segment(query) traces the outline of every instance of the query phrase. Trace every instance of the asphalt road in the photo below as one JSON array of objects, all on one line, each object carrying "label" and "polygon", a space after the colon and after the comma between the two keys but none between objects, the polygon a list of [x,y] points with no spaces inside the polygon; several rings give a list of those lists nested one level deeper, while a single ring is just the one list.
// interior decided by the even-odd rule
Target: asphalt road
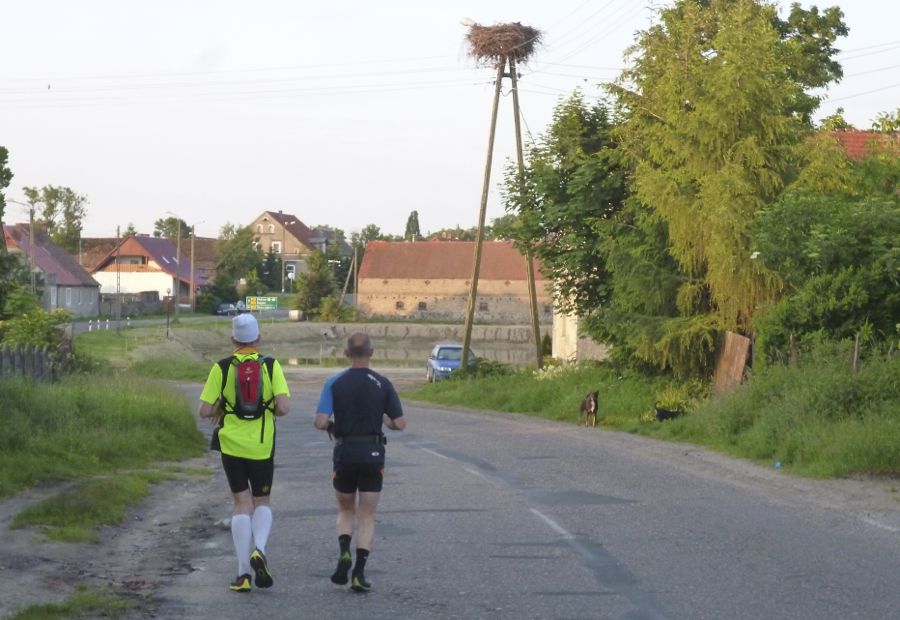
[{"label": "asphalt road", "polygon": [[[794,479],[783,473],[721,457],[696,448],[524,417],[406,404],[407,432],[389,434],[386,480],[368,572],[376,590],[363,596],[328,582],[337,553],[328,440],[310,424],[323,371],[313,369],[292,374],[292,413],[279,422],[273,503],[275,523],[268,551],[276,586],[244,595],[226,591],[236,569],[229,529],[211,522],[229,516],[230,502],[222,472],[198,484],[199,520],[194,538],[181,551],[186,568],[157,593],[163,602],[157,617],[220,620],[233,618],[460,619],[494,618],[659,620],[664,619],[886,619],[900,616],[900,590],[896,586],[900,557],[900,510],[883,485],[849,482],[825,483]],[[410,375],[394,371],[398,384],[410,381]]]}]

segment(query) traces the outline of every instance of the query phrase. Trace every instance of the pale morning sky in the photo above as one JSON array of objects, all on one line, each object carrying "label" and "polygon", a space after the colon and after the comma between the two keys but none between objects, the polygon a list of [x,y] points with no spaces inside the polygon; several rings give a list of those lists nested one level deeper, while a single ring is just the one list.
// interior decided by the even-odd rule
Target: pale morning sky
[{"label": "pale morning sky", "polygon": [[[0,0],[0,144],[8,148],[14,178],[5,195],[23,201],[22,186],[66,185],[89,197],[84,236],[109,236],[132,221],[140,232],[152,232],[153,222],[171,211],[197,227],[198,236],[215,236],[225,222],[248,224],[262,210],[285,210],[311,226],[327,224],[352,232],[374,223],[387,233],[402,234],[409,213],[417,209],[422,232],[477,223],[492,95],[492,69],[478,68],[467,56],[461,19],[467,17],[485,25],[516,20],[545,31],[545,42],[522,72],[521,99],[526,127],[535,136],[546,128],[557,100],[580,86],[588,97],[601,93],[596,84],[613,79],[623,65],[623,51],[654,16],[648,0],[462,0],[453,2],[344,0],[260,1],[217,0],[133,2],[117,0]],[[818,118],[844,106],[847,120],[866,129],[877,113],[900,108],[900,3],[896,0],[841,0],[851,35],[838,43],[846,78],[829,92]],[[514,156],[511,97],[502,99],[492,184],[496,189],[505,160]],[[504,214],[498,191],[491,192],[487,220]],[[9,203],[6,221],[26,221],[25,209]]]}]

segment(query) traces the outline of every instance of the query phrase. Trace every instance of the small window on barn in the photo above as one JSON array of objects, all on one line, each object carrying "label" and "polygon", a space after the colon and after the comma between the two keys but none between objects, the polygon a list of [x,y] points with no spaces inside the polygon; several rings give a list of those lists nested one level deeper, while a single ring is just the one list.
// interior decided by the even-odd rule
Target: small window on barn
[{"label": "small window on barn", "polygon": [[399,310],[403,310],[404,308],[404,303],[401,299],[401,301],[396,301],[395,304],[395,309]]},{"label": "small window on barn", "polygon": [[419,301],[421,302],[418,302],[418,310],[421,311],[426,311],[427,309],[427,303],[423,301]]},{"label": "small window on barn", "polygon": [[270,224],[269,223],[267,232],[269,233],[273,233],[275,232],[275,228],[273,224]]},{"label": "small window on barn", "polygon": [[263,228],[262,224],[258,224],[256,227],[256,231],[257,233],[261,233],[263,232]]},{"label": "small window on barn", "polygon": [[388,280],[383,280],[382,283],[383,285],[387,285],[388,284]]},{"label": "small window on barn", "polygon": [[548,305],[544,305],[543,308],[543,312],[546,316],[552,314],[552,306]]},{"label": "small window on barn", "polygon": [[480,301],[482,302],[479,302],[479,311],[486,312],[488,311],[488,303],[484,301]]}]

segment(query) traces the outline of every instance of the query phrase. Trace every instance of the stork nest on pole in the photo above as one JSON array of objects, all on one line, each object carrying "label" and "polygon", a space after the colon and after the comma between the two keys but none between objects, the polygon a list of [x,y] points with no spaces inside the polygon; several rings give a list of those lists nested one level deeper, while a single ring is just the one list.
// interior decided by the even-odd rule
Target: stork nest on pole
[{"label": "stork nest on pole", "polygon": [[512,59],[517,62],[526,62],[534,52],[542,37],[542,33],[537,29],[515,22],[513,23],[497,24],[493,26],[471,25],[466,38],[469,44],[469,55],[475,59],[478,63],[486,65],[495,65],[508,59]]}]

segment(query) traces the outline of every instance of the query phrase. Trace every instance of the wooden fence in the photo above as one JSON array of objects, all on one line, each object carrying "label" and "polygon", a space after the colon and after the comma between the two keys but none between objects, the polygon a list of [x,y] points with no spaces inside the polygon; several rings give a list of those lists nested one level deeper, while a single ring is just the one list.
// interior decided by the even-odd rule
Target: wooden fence
[{"label": "wooden fence", "polygon": [[60,357],[58,348],[53,350],[46,346],[41,348],[29,346],[24,347],[20,346],[9,347],[5,345],[0,348],[0,378],[11,376],[22,376],[41,381],[52,381],[61,374],[60,359],[65,359],[65,355]]}]

